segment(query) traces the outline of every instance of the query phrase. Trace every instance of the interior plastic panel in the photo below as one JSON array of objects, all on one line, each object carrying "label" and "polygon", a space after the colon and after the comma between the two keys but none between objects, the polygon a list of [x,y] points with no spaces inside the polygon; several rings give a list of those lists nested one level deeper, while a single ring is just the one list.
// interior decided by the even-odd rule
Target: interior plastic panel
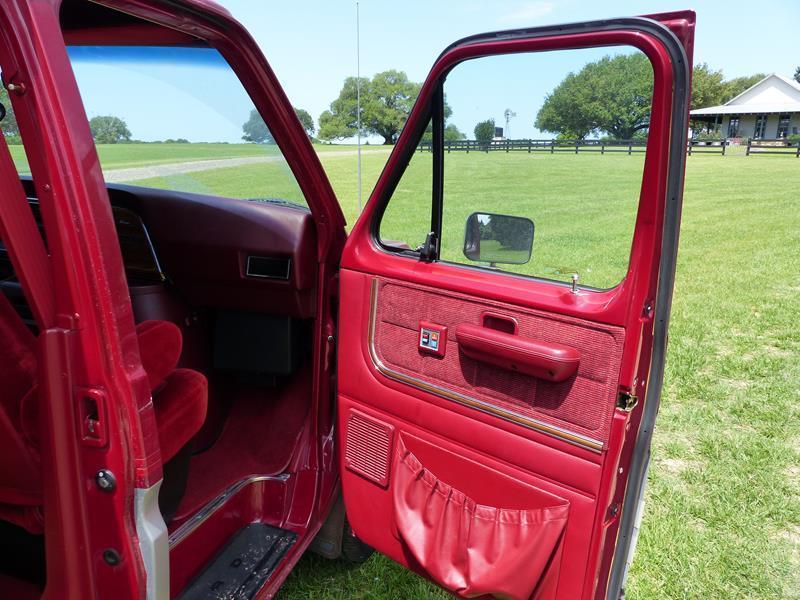
[{"label": "interior plastic panel", "polygon": [[[436,564],[422,565],[400,533],[393,494],[397,483],[396,458],[400,438],[426,468],[444,483],[481,505],[502,509],[532,510],[544,506],[536,499],[555,497],[569,504],[569,512],[564,529],[560,560],[561,569],[581,570],[581,575],[561,581],[556,598],[575,598],[581,595],[582,572],[587,562],[601,476],[601,455],[553,437],[387,378],[372,364],[366,326],[370,318],[373,276],[342,270],[342,302],[347,304],[349,317],[363,326],[342,328],[340,342],[340,373],[338,425],[342,442],[340,460],[344,494],[349,519],[356,533],[384,553],[424,576],[437,579]],[[371,469],[390,464],[390,471],[377,480],[347,467],[345,457],[353,458],[359,448],[370,453]],[[530,313],[506,306],[492,306],[492,312],[505,314],[506,309],[513,310],[523,332]],[[381,431],[393,431],[393,435],[382,434],[380,446],[369,446],[367,440],[378,438]],[[545,592],[547,571],[537,585]],[[372,431],[364,428],[365,418],[374,423]],[[441,320],[442,313],[431,312],[430,319]],[[486,307],[481,305],[474,313],[479,316]],[[410,347],[416,352],[416,333]],[[448,346],[448,352],[457,351],[457,345]],[[531,488],[541,493],[525,494]],[[459,319],[465,318],[464,312],[456,314]]]},{"label": "interior plastic panel", "polygon": [[[617,327],[596,324],[573,318],[530,310],[402,282],[384,279],[379,282],[374,346],[378,357],[387,367],[522,415],[531,417],[604,443],[608,440],[617,391],[617,382],[625,331]],[[460,324],[481,325],[486,311],[512,319],[518,324],[518,337],[577,350],[581,358],[577,372],[562,382],[551,381],[470,358],[460,347],[456,330]],[[416,351],[416,337],[420,321],[436,322],[448,329],[448,352],[441,358]]]},{"label": "interior plastic panel", "polygon": [[[271,203],[226,198],[121,185],[108,185],[111,204],[131,209],[142,218],[150,233],[155,250],[164,271],[193,306],[233,308],[306,318],[314,316],[316,296],[316,232],[312,216],[306,208]],[[246,273],[248,256],[289,259],[291,264],[288,279],[249,277]]]}]

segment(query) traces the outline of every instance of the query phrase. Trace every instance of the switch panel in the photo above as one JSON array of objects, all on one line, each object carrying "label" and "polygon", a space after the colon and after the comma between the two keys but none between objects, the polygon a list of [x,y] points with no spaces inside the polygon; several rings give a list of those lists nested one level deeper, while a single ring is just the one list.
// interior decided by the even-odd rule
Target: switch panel
[{"label": "switch panel", "polygon": [[445,355],[447,340],[447,327],[428,322],[420,322],[420,328],[418,346],[420,351],[442,357]]}]

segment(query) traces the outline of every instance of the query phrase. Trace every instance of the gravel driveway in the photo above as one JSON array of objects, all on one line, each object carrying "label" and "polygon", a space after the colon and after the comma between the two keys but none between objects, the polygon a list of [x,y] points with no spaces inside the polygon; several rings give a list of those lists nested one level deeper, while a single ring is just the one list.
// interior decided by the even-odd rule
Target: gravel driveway
[{"label": "gravel driveway", "polygon": [[[181,174],[264,163],[283,161],[283,157],[279,155],[259,156],[221,159],[200,160],[161,164],[138,167],[104,170],[105,181],[109,183],[118,183],[160,177],[167,177]],[[346,151],[335,151],[318,153],[326,158],[353,156],[357,154],[357,150],[348,150]],[[390,149],[372,149],[370,150],[362,150],[362,154],[388,153]]]}]

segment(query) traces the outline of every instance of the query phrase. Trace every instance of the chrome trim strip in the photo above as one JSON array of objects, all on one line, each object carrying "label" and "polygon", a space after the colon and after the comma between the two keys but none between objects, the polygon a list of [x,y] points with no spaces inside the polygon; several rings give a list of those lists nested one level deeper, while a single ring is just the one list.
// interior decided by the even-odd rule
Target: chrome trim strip
[{"label": "chrome trim strip", "polygon": [[378,278],[373,278],[371,286],[370,312],[368,332],[368,344],[370,356],[373,364],[380,373],[389,378],[421,390],[503,419],[600,454],[604,448],[603,442],[588,437],[513,411],[499,407],[483,401],[394,370],[386,366],[379,358],[375,346],[375,332],[377,316]]},{"label": "chrome trim strip", "polygon": [[161,281],[166,281],[166,276],[157,255],[148,229],[146,225],[138,214],[139,220],[145,237],[149,247],[150,253]]},{"label": "chrome trim strip", "polygon": [[276,476],[252,476],[241,480],[231,485],[223,492],[200,509],[188,520],[173,532],[169,537],[169,549],[171,550],[197,529],[203,523],[218,510],[231,498],[235,495],[242,489],[250,484],[262,481],[270,481],[286,482],[289,478],[288,473]]}]

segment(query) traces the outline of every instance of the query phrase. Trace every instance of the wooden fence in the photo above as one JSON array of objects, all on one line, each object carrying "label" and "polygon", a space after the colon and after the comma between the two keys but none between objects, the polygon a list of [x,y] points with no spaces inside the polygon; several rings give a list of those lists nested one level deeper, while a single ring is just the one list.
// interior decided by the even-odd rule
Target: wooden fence
[{"label": "wooden fence", "polygon": [[730,146],[730,141],[726,139],[703,140],[689,139],[687,145],[687,152],[690,156],[695,153],[704,154],[717,154],[726,155],[726,147]]},{"label": "wooden fence", "polygon": [[800,141],[794,142],[790,142],[782,138],[775,139],[748,139],[746,154],[748,156],[755,154],[776,154],[791,155],[800,158]]},{"label": "wooden fence", "polygon": [[[494,140],[487,142],[472,140],[465,140],[443,141],[444,149],[447,153],[456,152],[507,152],[547,153],[551,154],[562,153],[622,153],[630,155],[645,152],[647,140],[567,140],[545,139],[522,139],[520,140]],[[688,153],[707,153],[724,154],[728,141],[723,139],[698,141],[690,139],[687,149]],[[419,152],[432,152],[432,143],[428,141],[422,141],[418,147]]]}]

